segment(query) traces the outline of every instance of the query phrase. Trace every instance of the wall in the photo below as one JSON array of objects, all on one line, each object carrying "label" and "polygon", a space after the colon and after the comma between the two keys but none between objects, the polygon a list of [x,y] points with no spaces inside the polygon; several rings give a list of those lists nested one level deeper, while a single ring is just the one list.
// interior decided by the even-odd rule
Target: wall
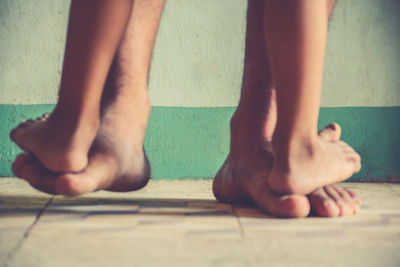
[{"label": "wall", "polygon": [[[145,145],[153,166],[153,177],[160,178],[212,177],[227,155],[229,140],[229,120],[238,102],[243,64],[246,5],[245,1],[237,0],[169,0],[166,5],[157,39],[150,75],[150,93],[153,109]],[[399,133],[400,107],[400,80],[398,76],[400,68],[400,0],[358,1],[343,0],[338,2],[330,22],[324,77],[320,126],[334,120],[344,125],[343,138],[356,148],[363,156],[363,170],[352,179],[400,176],[400,157],[394,153],[400,149]],[[11,175],[9,165],[19,150],[8,141],[8,131],[22,119],[39,115],[43,112],[51,110],[56,100],[62,62],[69,2],[65,0],[51,1],[1,0],[0,5],[0,137],[0,175]]]}]

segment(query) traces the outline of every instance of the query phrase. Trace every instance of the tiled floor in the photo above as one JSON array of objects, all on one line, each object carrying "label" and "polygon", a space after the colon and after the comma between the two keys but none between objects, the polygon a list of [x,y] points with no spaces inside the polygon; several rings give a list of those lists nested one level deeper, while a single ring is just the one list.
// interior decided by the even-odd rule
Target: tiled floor
[{"label": "tiled floor", "polygon": [[372,184],[346,183],[347,186],[359,193],[364,204],[358,216],[331,219],[321,218],[310,218],[293,220],[272,218],[250,207],[240,207],[217,203],[212,196],[210,180],[193,180],[152,182],[143,190],[130,193],[118,193],[98,192],[79,198],[54,197],[34,191],[23,181],[11,178],[0,178],[0,266],[18,267],[97,266],[272,266],[400,266],[400,184]]}]

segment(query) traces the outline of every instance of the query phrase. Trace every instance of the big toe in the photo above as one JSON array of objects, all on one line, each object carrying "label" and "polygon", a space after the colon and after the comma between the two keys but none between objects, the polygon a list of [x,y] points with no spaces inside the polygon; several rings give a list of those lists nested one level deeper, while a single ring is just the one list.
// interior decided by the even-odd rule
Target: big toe
[{"label": "big toe", "polygon": [[340,139],[341,133],[341,127],[336,123],[332,123],[328,125],[318,133],[323,138],[328,141],[337,141]]},{"label": "big toe", "polygon": [[86,168],[82,171],[77,173],[69,173],[59,176],[55,185],[55,191],[59,194],[70,196],[76,196],[91,192],[102,189],[104,189],[109,186],[112,181],[116,178],[118,167],[118,162],[114,157],[99,153],[93,153]]},{"label": "big toe", "polygon": [[309,214],[310,210],[310,205],[308,199],[303,195],[292,194],[286,195],[280,195],[275,193],[271,191],[267,185],[259,188],[255,194],[251,194],[253,199],[260,209],[272,215],[280,217],[299,218],[305,217]]},{"label": "big toe", "polygon": [[25,153],[22,153],[17,156],[12,164],[11,169],[14,174],[18,177],[23,178],[21,175],[21,172],[24,167],[29,164],[36,160],[35,159],[33,155]]},{"label": "big toe", "polygon": [[276,216],[282,217],[297,218],[302,218],[308,216],[310,210],[310,206],[309,202],[305,196],[301,195],[287,195],[278,197],[276,200],[270,202],[270,213]]}]

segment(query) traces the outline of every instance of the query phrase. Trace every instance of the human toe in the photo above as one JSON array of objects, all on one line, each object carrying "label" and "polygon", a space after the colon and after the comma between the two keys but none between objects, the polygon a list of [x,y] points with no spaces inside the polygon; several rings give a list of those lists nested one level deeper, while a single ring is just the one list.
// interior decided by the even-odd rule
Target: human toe
[{"label": "human toe", "polygon": [[325,188],[320,188],[308,195],[308,196],[310,203],[311,209],[314,214],[321,217],[336,217],[340,215],[340,209],[336,203],[335,200],[330,197],[325,190]]},{"label": "human toe", "polygon": [[81,195],[96,190],[95,185],[92,178],[87,174],[85,170],[80,173],[69,173],[58,177],[54,187],[55,187],[55,192],[62,195],[72,197]]},{"label": "human toe", "polygon": [[271,214],[279,217],[298,218],[302,218],[308,216],[310,210],[310,206],[309,202],[305,196],[299,195],[285,195],[287,196],[280,197],[274,201],[269,205],[269,210]]},{"label": "human toe", "polygon": [[21,170],[27,165],[33,162],[35,159],[33,155],[25,153],[22,153],[17,156],[12,164],[11,169],[14,174],[18,177],[22,178],[21,175]]},{"label": "human toe", "polygon": [[328,141],[336,141],[340,139],[341,133],[341,127],[336,123],[332,123],[328,125],[318,133],[323,138]]},{"label": "human toe", "polygon": [[252,198],[260,209],[272,215],[280,217],[297,218],[305,217],[309,214],[310,210],[310,205],[308,200],[305,196],[301,195],[294,194],[282,195],[277,194],[271,191],[267,185],[259,188],[257,195],[252,194]]},{"label": "human toe", "polygon": [[345,216],[352,215],[354,212],[352,202],[346,195],[343,190],[335,186],[326,186],[325,189],[327,193],[336,203],[340,210],[340,215],[338,216]]}]

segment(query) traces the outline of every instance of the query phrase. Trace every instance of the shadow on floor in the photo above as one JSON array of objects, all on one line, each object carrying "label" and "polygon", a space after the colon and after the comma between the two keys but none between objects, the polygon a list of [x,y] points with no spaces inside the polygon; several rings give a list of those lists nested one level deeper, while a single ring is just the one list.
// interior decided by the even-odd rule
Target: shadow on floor
[{"label": "shadow on floor", "polygon": [[99,215],[135,215],[174,216],[235,216],[235,209],[241,209],[241,217],[258,218],[262,217],[267,218],[273,218],[265,214],[260,212],[253,203],[249,203],[240,206],[221,203],[215,200],[205,199],[180,199],[154,198],[150,199],[142,198],[129,199],[125,198],[60,198],[32,197],[28,198],[21,196],[7,196],[0,199],[0,216],[15,216],[27,214],[37,213],[44,210],[45,214],[59,214],[83,216],[83,217]]}]

